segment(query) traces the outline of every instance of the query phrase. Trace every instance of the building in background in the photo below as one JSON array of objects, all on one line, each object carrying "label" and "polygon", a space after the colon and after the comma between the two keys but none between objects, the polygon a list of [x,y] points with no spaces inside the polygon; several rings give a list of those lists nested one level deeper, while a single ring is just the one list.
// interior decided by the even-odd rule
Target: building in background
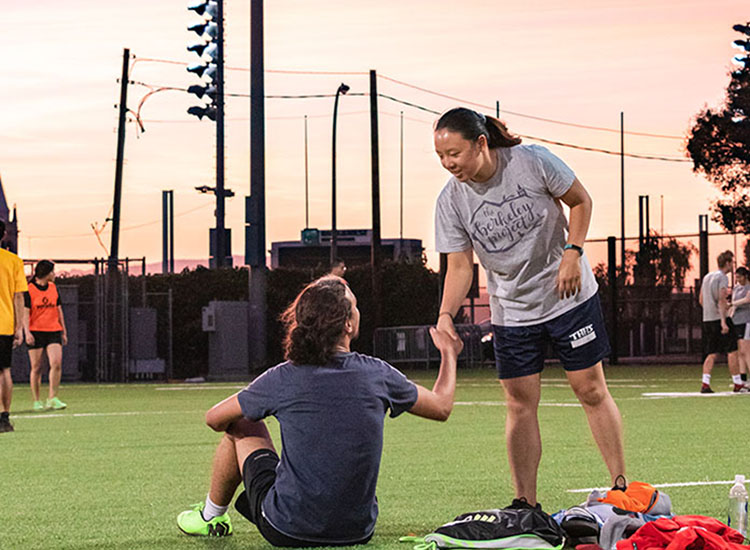
[{"label": "building in background", "polygon": [[[302,231],[302,238],[298,241],[284,241],[272,243],[271,254],[271,268],[284,267],[298,267],[328,269],[330,261],[330,248],[331,234],[330,230],[321,230],[308,228]],[[372,230],[363,229],[337,230],[337,255],[346,262],[347,266],[356,266],[370,263]],[[421,262],[423,254],[422,240],[418,239],[396,239],[381,239],[382,259],[389,260],[411,262]]]},{"label": "building in background", "polygon": [[5,224],[6,228],[5,235],[0,242],[0,247],[18,254],[18,229],[16,208],[14,204],[12,213],[8,205],[2,184],[2,180],[0,178],[0,218]]}]

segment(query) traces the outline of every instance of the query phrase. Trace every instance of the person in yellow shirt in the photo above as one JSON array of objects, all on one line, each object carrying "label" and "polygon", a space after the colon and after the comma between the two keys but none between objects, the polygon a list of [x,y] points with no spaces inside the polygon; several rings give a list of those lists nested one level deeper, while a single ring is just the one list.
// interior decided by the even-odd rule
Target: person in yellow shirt
[{"label": "person in yellow shirt", "polygon": [[[12,350],[23,342],[24,294],[28,289],[23,266],[23,261],[16,255],[4,249],[0,249],[0,433],[15,431],[9,417],[13,386],[10,369],[12,360]],[[5,235],[5,224],[0,220],[0,239]]]}]

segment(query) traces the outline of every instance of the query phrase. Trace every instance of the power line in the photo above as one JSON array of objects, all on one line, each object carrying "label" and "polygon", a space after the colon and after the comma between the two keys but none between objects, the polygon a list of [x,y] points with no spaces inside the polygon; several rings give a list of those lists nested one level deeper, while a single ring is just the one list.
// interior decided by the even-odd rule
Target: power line
[{"label": "power line", "polygon": [[[619,129],[603,127],[553,119],[504,109],[500,109],[500,112],[510,115],[548,123],[584,129],[614,133],[620,133]],[[378,77],[396,84],[450,100],[482,108],[494,112],[495,107],[490,105],[480,103],[449,95],[419,86],[378,73]],[[370,73],[359,71],[321,71],[299,70],[282,70],[266,69],[265,72],[273,74],[320,75],[366,75]],[[677,140],[684,140],[683,136],[670,135],[635,131],[625,131],[625,135]],[[182,62],[152,58],[136,58],[135,60],[183,65],[188,65]],[[227,67],[227,69],[249,72],[249,68],[235,67]]]},{"label": "power line", "polygon": [[[606,132],[617,133],[621,133],[618,129],[594,126],[553,119],[502,109],[499,111],[501,112],[515,116],[561,125]],[[440,97],[494,111],[495,107],[448,95],[392,78],[378,73],[378,77],[397,84]],[[641,132],[627,131],[624,134],[658,138],[683,140],[684,138],[680,136],[676,136]]]},{"label": "power line", "polygon": [[[523,138],[541,142],[579,150],[602,153],[605,154],[620,156],[621,152],[597,148],[582,146],[563,142],[555,141],[519,133],[517,135]],[[689,159],[630,153],[624,153],[625,157],[647,160],[655,160],[673,162],[693,162]],[[427,112],[440,115],[440,113],[436,111],[423,106],[408,102],[380,93],[378,95],[391,101]]]},{"label": "power line", "polygon": [[[518,133],[523,138],[573,149],[611,155],[620,156],[621,152],[598,148],[590,147],[547,139]],[[689,159],[632,153],[624,153],[625,157],[646,160],[653,160],[671,162],[693,162]],[[436,115],[440,115],[440,112],[418,104],[396,98],[386,94],[379,93],[378,96],[396,103]],[[266,95],[266,99],[305,99],[334,97],[334,94],[302,94],[298,95]],[[187,92],[185,88],[162,86],[155,90],[156,86],[137,81],[132,81],[133,84],[147,87],[153,90],[146,97],[158,91],[167,90],[173,90]],[[358,92],[352,92],[347,95],[361,97],[370,95],[368,93]],[[250,97],[250,94],[225,94],[234,97]],[[139,116],[142,99],[137,118],[140,120]]]},{"label": "power line", "polygon": [[[30,239],[53,239],[76,238],[91,237],[96,235],[93,231],[88,233],[61,235],[22,235],[22,237]],[[143,223],[121,228],[121,231],[126,231],[138,229],[148,226],[158,224],[163,221],[159,219]],[[206,204],[175,214],[175,217],[181,217],[214,205],[210,204]]]}]

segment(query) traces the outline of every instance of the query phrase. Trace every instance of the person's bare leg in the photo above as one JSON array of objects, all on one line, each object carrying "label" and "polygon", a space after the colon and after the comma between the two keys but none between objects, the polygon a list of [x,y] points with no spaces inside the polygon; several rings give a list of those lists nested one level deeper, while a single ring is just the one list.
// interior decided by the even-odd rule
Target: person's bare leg
[{"label": "person's bare leg", "polygon": [[711,374],[713,369],[716,357],[717,354],[713,353],[708,355],[707,355],[704,361],[702,371],[703,374]]},{"label": "person's bare leg", "polygon": [[44,349],[29,349],[29,357],[31,369],[30,372],[30,387],[33,401],[39,401],[41,381],[41,369]]},{"label": "person's bare leg", "polygon": [[530,505],[536,505],[537,474],[542,452],[540,433],[537,414],[540,397],[540,374],[535,374],[522,377],[500,380],[504,390],[507,408],[505,429],[507,450],[512,480],[514,486],[516,498],[525,498]]},{"label": "person's bare leg", "polygon": [[748,365],[750,365],[750,340],[739,339],[738,344],[738,358],[739,368],[740,374],[748,374]]},{"label": "person's bare leg", "polygon": [[734,376],[739,374],[738,353],[739,352],[735,351],[727,354],[728,368],[730,376]]},{"label": "person's bare leg", "polygon": [[607,467],[613,484],[619,475],[625,476],[625,467],[622,420],[619,410],[608,390],[601,361],[594,366],[583,370],[571,371],[566,373],[571,386],[585,411],[592,434]]},{"label": "person's bare leg", "polygon": [[267,448],[274,449],[268,430],[263,421],[253,422],[246,419],[241,419],[233,424],[221,440],[214,456],[209,496],[212,502],[220,506],[225,506],[229,504],[242,480],[241,468],[246,457],[256,450]]},{"label": "person's bare leg", "polygon": [[9,412],[12,398],[13,384],[11,376],[11,368],[7,368],[0,371],[0,404],[2,408],[1,412]]},{"label": "person's bare leg", "polygon": [[62,346],[59,344],[50,344],[47,348],[47,355],[49,362],[49,393],[48,398],[51,399],[55,397],[59,389],[61,377],[62,355]]}]

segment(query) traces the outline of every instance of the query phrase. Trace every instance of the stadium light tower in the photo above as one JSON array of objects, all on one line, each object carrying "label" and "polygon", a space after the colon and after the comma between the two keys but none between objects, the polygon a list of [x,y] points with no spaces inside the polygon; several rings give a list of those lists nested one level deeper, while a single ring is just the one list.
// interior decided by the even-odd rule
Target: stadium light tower
[{"label": "stadium light tower", "polygon": [[188,9],[204,19],[187,28],[199,36],[200,41],[187,47],[187,50],[199,56],[199,63],[189,66],[187,71],[196,75],[201,79],[201,84],[190,86],[187,91],[206,103],[188,108],[187,113],[202,120],[204,117],[216,123],[216,188],[205,188],[216,195],[216,227],[210,230],[210,266],[219,268],[231,265],[231,231],[225,228],[225,199],[234,195],[230,190],[225,190],[224,183],[225,172],[224,165],[224,31],[223,0],[206,0],[191,4]]},{"label": "stadium light tower", "polygon": [[341,83],[336,92],[333,115],[332,144],[332,211],[331,230],[330,253],[330,262],[332,265],[337,256],[337,239],[336,216],[336,139],[337,117],[338,102],[340,94],[345,94],[351,89],[348,85]]},{"label": "stadium light tower", "polygon": [[[750,67],[750,40],[746,39],[737,39],[732,42],[732,46],[742,51],[742,53],[734,56],[733,61],[735,64],[739,65],[743,68],[747,68]],[[733,30],[734,30],[750,37],[750,24],[737,24],[733,26]]]}]

